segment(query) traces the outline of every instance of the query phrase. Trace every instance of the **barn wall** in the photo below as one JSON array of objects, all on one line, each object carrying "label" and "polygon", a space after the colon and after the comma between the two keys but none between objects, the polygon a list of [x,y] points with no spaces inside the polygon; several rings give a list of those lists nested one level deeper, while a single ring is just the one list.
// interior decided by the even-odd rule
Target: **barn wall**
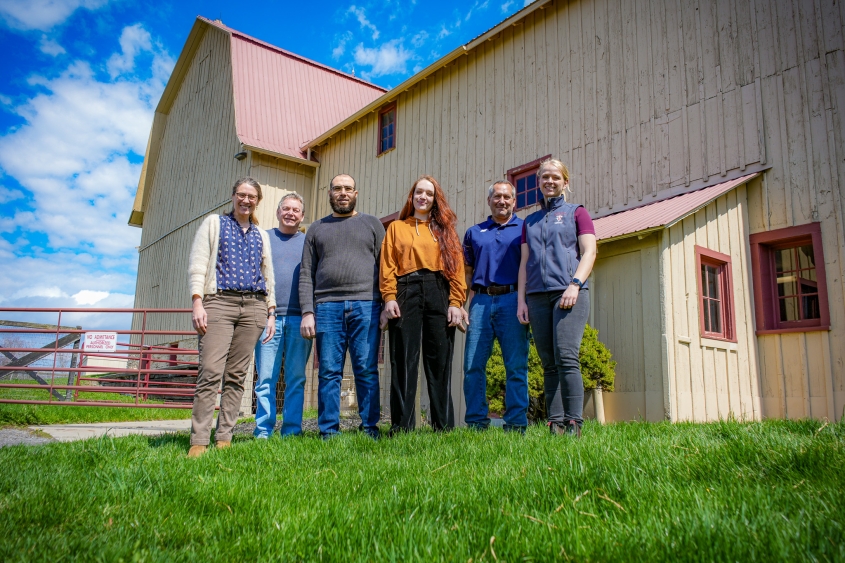
[{"label": "barn wall", "polygon": [[[664,330],[666,346],[671,417],[673,421],[709,421],[723,419],[757,420],[761,418],[760,389],[758,376],[752,290],[748,249],[746,186],[740,186],[663,232],[661,238],[661,276],[668,301],[664,313]],[[731,259],[736,342],[726,342],[702,337],[700,329],[700,303],[699,280],[701,275],[696,263],[695,245],[729,255]]]},{"label": "barn wall", "polygon": [[[575,199],[597,217],[758,170],[766,170],[761,182],[748,192],[748,233],[820,221],[823,234],[832,331],[760,338],[759,364],[774,380],[782,374],[811,374],[810,356],[817,357],[824,377],[810,386],[825,387],[826,408],[812,408],[814,390],[789,389],[790,376],[783,376],[762,416],[842,416],[845,398],[845,302],[842,186],[845,176],[842,148],[845,144],[845,52],[843,48],[843,3],[832,0],[635,0],[555,1],[543,7],[397,96],[397,149],[376,157],[377,116],[375,112],[351,124],[316,149],[321,163],[317,216],[328,214],[326,191],[329,179],[338,172],[352,173],[361,188],[359,210],[381,216],[398,211],[413,180],[425,172],[439,178],[459,216],[459,232],[487,216],[483,189],[509,169],[550,153],[570,164]],[[792,400],[800,390],[809,400]]]}]

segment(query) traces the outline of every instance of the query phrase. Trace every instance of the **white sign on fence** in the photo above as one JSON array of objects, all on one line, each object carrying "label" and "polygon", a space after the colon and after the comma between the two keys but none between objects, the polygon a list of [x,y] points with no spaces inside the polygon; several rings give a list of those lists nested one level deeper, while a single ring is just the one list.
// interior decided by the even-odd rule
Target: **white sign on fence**
[{"label": "white sign on fence", "polygon": [[84,349],[87,352],[91,352],[95,351],[100,352],[116,352],[117,336],[117,332],[85,332]]}]

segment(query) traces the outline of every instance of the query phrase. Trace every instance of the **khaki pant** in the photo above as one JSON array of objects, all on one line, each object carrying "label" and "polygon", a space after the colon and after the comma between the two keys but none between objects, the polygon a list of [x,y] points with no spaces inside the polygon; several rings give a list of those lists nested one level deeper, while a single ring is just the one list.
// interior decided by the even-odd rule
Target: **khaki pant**
[{"label": "khaki pant", "polygon": [[245,295],[241,296],[219,294],[205,296],[202,301],[208,317],[207,333],[199,338],[199,363],[198,376],[192,411],[191,445],[208,445],[218,389],[222,382],[223,386],[215,440],[220,441],[231,441],[233,428],[237,420],[244,391],[244,384],[255,346],[266,325],[268,308],[263,295]]}]

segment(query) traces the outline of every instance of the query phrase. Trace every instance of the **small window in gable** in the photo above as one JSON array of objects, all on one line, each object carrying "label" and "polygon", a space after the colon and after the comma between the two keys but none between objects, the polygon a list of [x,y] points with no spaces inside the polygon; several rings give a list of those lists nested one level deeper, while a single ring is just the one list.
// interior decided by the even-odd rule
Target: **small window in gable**
[{"label": "small window in gable", "polygon": [[537,172],[541,163],[551,157],[551,154],[507,171],[507,179],[516,189],[517,198],[515,210],[526,208],[538,204],[542,198],[537,181]]},{"label": "small window in gable", "polygon": [[395,148],[396,144],[396,103],[394,102],[383,108],[379,112],[378,121],[379,119],[379,132],[378,149],[377,154],[380,155]]},{"label": "small window in gable", "polygon": [[830,324],[820,223],[811,224],[754,234],[750,238],[758,334],[807,331],[814,330],[828,330]]},{"label": "small window in gable", "polygon": [[732,283],[731,260],[730,256],[702,247],[695,246],[698,281],[700,318],[700,331],[702,337],[731,341],[736,341],[735,332],[734,309]]}]

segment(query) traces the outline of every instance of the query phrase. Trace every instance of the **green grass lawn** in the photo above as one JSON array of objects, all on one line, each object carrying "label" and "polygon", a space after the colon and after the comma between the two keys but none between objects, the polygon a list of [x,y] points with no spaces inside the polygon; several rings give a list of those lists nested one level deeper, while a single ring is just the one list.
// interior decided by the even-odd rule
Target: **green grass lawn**
[{"label": "green grass lawn", "polygon": [[760,423],[586,425],[582,441],[550,436],[544,427],[532,427],[524,438],[494,430],[483,434],[460,430],[445,434],[420,432],[375,442],[355,432],[324,442],[312,436],[264,441],[240,438],[227,450],[211,451],[199,460],[186,460],[187,434],[154,438],[136,437],[0,449],[0,506],[5,532],[0,538],[0,560],[207,561],[372,561],[654,561],[845,560],[845,425],[807,421],[793,422],[771,421]]},{"label": "green grass lawn", "polygon": [[[0,426],[20,426],[83,423],[182,419],[191,418],[191,409],[178,409],[118,407],[62,406],[0,403]],[[0,398],[7,399],[46,400],[50,397],[47,391],[34,384],[32,389],[12,388],[0,388]],[[125,403],[134,403],[134,397],[114,393],[80,392],[80,399],[92,401],[113,401]],[[56,378],[56,384],[65,384],[66,379]],[[148,404],[159,404],[163,401],[149,400]],[[31,380],[13,382],[18,383],[23,382],[30,383]],[[64,389],[58,392],[64,395]]]}]

